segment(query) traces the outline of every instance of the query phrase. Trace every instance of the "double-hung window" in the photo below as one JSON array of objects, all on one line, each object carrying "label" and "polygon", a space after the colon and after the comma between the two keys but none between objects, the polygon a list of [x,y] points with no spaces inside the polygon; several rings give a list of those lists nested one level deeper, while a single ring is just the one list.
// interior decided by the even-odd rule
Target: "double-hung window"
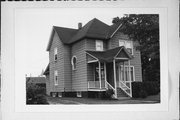
[{"label": "double-hung window", "polygon": [[[125,66],[124,67],[121,65],[121,67],[120,67],[120,79],[124,81],[135,81],[134,75],[135,73],[134,73],[134,66],[130,66],[130,71],[129,71],[129,67],[128,66]],[[130,73],[129,72],[130,72]]]},{"label": "double-hung window", "polygon": [[58,71],[56,69],[54,72],[54,85],[58,85]]},{"label": "double-hung window", "polygon": [[119,40],[119,46],[123,46],[127,49],[129,53],[133,55],[133,41],[121,40]]},{"label": "double-hung window", "polygon": [[99,40],[96,40],[96,51],[103,51],[103,41]]},{"label": "double-hung window", "polygon": [[54,61],[57,61],[57,47],[55,47],[54,50]]}]

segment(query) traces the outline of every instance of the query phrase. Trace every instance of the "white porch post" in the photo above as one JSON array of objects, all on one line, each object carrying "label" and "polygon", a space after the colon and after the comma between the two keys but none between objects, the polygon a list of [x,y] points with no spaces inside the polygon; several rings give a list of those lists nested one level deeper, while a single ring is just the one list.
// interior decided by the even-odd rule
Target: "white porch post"
[{"label": "white porch post", "polygon": [[101,64],[99,60],[98,64],[99,62],[99,78],[100,88],[101,90]]},{"label": "white porch post", "polygon": [[115,96],[117,99],[117,95],[116,82],[116,67],[115,58],[113,61],[114,74],[114,84],[115,92]]},{"label": "white porch post", "polygon": [[128,60],[128,64],[129,72],[129,78],[130,90],[130,96],[132,96],[132,94],[131,83],[131,79],[130,66],[130,60]]},{"label": "white porch post", "polygon": [[130,60],[128,60],[128,69],[129,77],[129,81],[131,81],[130,68]]},{"label": "white porch post", "polygon": [[123,82],[125,82],[125,62],[123,60]]},{"label": "white porch post", "polygon": [[106,85],[107,80],[107,76],[106,73],[107,75],[106,68],[106,62],[104,62],[104,68],[105,80],[105,88],[107,88],[107,83]]}]

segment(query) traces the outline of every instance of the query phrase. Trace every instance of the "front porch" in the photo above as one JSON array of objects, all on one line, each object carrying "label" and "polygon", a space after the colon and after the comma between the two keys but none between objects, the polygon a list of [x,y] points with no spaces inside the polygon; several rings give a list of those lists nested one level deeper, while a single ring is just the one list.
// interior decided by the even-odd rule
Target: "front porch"
[{"label": "front porch", "polygon": [[117,48],[105,51],[87,51],[87,64],[89,72],[88,87],[88,91],[106,91],[107,89],[111,89],[115,92],[114,97],[117,98],[117,88],[121,88],[128,96],[132,97],[132,94],[131,83],[134,78],[132,74],[132,70],[130,67],[130,60],[132,57],[127,51],[124,47],[119,47]]}]

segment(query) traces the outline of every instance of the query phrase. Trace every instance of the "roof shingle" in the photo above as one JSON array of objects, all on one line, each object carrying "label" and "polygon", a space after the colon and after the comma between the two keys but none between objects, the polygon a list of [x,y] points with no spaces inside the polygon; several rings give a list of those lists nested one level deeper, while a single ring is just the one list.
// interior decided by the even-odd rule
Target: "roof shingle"
[{"label": "roof shingle", "polygon": [[[84,38],[91,38],[105,40],[109,39],[114,32],[118,28],[120,24],[114,24],[110,26],[95,18],[94,18],[85,25],[80,29],[65,28],[63,27],[53,26],[53,30],[56,31],[61,41],[65,44],[70,44],[78,41]],[[48,45],[47,50],[49,51],[51,45],[52,39],[50,39],[50,41]]]},{"label": "roof shingle", "polygon": [[111,62],[115,57],[118,53],[120,51],[121,51],[123,48],[125,52],[130,59],[132,58],[132,55],[129,54],[124,46],[119,46],[121,47],[116,47],[116,48],[104,51],[85,51],[88,53],[97,58],[98,60],[106,62]]}]

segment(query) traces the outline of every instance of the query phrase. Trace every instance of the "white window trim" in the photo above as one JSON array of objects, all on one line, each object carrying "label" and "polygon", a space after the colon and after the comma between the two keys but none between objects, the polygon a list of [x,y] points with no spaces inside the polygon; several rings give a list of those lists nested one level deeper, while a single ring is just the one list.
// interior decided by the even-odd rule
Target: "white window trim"
[{"label": "white window trim", "polygon": [[129,40],[119,40],[119,45],[120,47],[120,42],[124,42],[125,45],[124,46],[127,50],[126,46],[127,42],[131,42],[132,50],[132,55],[134,55],[134,50],[133,41]]},{"label": "white window trim", "polygon": [[[96,50],[97,51],[103,51],[104,50],[103,41],[101,40],[96,40],[95,44]],[[100,43],[102,46],[102,50],[98,50],[97,48],[97,44]]]},{"label": "white window trim", "polygon": [[[74,56],[71,58],[72,70],[76,70],[77,68],[77,58],[78,57]],[[76,58],[76,69],[74,66],[73,59]]]},{"label": "white window trim", "polygon": [[77,93],[77,97],[82,97],[82,92],[78,91]]},{"label": "white window trim", "polygon": [[56,69],[54,72],[54,85],[57,86],[58,84],[58,78],[57,81],[56,83],[56,75],[58,77],[58,71]]},{"label": "white window trim", "polygon": [[[130,65],[130,67],[130,68],[133,68],[133,81],[131,82],[136,81],[135,78],[135,71],[134,66]],[[129,66],[127,65],[124,66],[126,68],[127,67],[128,69]],[[123,67],[123,65],[121,65],[122,69]]]},{"label": "white window trim", "polygon": [[56,54],[57,56],[58,50],[56,46],[54,49],[54,61],[57,61],[57,59],[55,59]]}]

